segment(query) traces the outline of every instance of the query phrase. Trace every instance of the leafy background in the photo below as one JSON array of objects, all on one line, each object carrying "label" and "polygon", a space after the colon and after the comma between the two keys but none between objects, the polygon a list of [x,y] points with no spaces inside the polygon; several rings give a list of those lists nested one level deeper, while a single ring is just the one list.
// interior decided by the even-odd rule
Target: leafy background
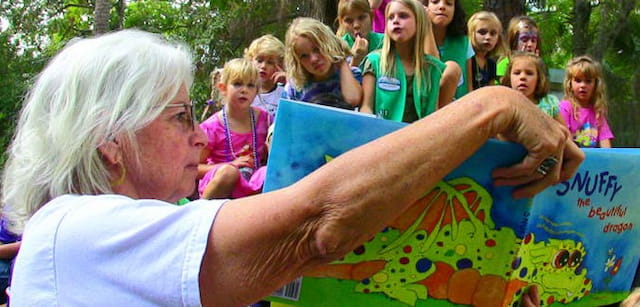
[{"label": "leafy background", "polygon": [[[51,57],[71,39],[124,28],[137,28],[160,33],[185,41],[193,50],[196,61],[196,80],[191,95],[200,112],[209,96],[209,73],[229,59],[241,56],[244,48],[255,38],[270,32],[283,40],[287,24],[297,16],[312,16],[334,26],[337,0],[292,1],[288,0],[72,0],[60,1],[0,0],[0,74],[2,82],[0,89],[0,145],[4,151],[0,158],[0,166],[5,164],[6,148],[10,142],[23,97],[32,80]],[[586,53],[593,54],[605,66],[610,106],[609,120],[616,137],[614,147],[640,147],[640,136],[636,124],[640,118],[640,113],[637,109],[640,96],[640,12],[637,0],[602,1],[590,0],[521,1],[509,0],[462,0],[468,18],[473,12],[484,9],[496,11],[503,21],[515,15],[524,14],[532,16],[541,28],[544,58],[548,66],[561,69],[572,56]]]}]

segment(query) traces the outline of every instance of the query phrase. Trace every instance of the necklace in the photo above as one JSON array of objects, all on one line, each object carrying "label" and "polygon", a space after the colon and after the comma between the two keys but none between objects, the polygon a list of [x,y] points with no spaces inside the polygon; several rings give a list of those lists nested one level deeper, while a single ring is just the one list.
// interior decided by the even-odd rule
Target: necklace
[{"label": "necklace", "polygon": [[[230,129],[228,124],[228,120],[225,107],[223,107],[222,110],[223,119],[225,130],[226,137],[227,141],[227,148],[228,160],[232,161],[239,158],[233,149],[231,136]],[[257,154],[257,135],[256,130],[255,117],[254,113],[250,107],[249,112],[251,121],[252,143],[253,154],[255,169],[259,168],[260,164]]]}]

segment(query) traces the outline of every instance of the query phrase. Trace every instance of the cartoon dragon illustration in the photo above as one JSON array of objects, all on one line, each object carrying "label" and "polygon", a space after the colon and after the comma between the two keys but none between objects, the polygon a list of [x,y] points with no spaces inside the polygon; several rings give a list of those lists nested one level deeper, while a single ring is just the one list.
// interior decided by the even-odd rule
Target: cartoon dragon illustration
[{"label": "cartoon dragon illustration", "polygon": [[413,306],[420,300],[431,298],[448,300],[454,303],[481,306],[515,306],[526,286],[534,284],[539,286],[543,305],[555,302],[572,302],[588,294],[591,288],[591,282],[586,276],[587,272],[581,265],[586,252],[581,242],[551,239],[535,243],[533,233],[522,239],[517,237],[510,227],[496,228],[490,215],[493,198],[483,187],[467,176],[446,181],[441,181],[431,190],[385,229],[340,260],[306,273],[309,277],[326,277],[359,281],[354,291],[365,294],[380,293],[394,300]]}]

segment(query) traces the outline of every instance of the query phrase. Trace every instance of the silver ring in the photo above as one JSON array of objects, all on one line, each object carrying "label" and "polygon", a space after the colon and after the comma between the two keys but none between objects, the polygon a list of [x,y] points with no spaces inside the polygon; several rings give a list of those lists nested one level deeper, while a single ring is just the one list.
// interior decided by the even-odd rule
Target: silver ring
[{"label": "silver ring", "polygon": [[554,156],[550,156],[542,161],[542,162],[535,171],[543,176],[546,176],[549,171],[559,162],[557,158]]}]

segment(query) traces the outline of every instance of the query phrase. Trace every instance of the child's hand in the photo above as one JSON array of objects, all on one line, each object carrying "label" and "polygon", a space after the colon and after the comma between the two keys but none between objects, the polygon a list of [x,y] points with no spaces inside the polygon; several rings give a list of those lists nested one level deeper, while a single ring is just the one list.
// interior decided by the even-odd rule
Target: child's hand
[{"label": "child's hand", "polygon": [[273,73],[272,78],[273,82],[276,83],[280,83],[285,84],[286,82],[286,74],[284,70],[280,64],[276,64],[276,72]]},{"label": "child's hand", "polygon": [[244,155],[237,158],[230,163],[237,167],[239,168],[246,167],[254,168],[255,163],[252,155]]},{"label": "child's hand", "polygon": [[355,42],[351,50],[354,55],[354,58],[360,60],[364,58],[368,52],[368,43],[367,39],[364,38],[359,35],[357,35],[355,39]]}]

